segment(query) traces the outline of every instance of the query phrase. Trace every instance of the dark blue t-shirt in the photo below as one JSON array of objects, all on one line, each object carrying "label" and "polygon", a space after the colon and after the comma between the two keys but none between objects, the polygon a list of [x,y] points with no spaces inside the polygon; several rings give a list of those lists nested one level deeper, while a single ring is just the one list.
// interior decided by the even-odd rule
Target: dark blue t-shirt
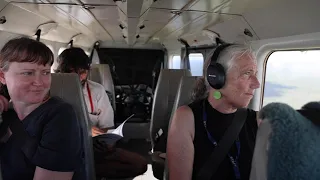
[{"label": "dark blue t-shirt", "polygon": [[[70,172],[74,172],[78,170],[82,163],[82,154],[81,131],[79,123],[76,118],[75,112],[71,105],[56,97],[52,97],[46,102],[41,105],[27,116],[22,122],[23,126],[30,137],[36,139],[35,144],[35,150],[31,157],[27,157],[21,150],[21,145],[18,141],[18,136],[13,133],[6,143],[1,145],[1,155],[0,155],[2,175],[4,180],[13,180],[19,179],[32,180],[33,178],[36,166],[53,171]],[[10,117],[7,119],[18,118],[17,114],[16,114],[13,109],[3,113],[3,117]],[[10,115],[8,116],[4,113],[10,113]]]}]

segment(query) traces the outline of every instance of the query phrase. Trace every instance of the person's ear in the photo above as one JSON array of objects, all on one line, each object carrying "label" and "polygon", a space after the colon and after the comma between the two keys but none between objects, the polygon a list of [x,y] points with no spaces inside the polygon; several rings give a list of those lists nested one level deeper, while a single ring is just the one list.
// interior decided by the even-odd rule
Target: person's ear
[{"label": "person's ear", "polygon": [[3,71],[1,69],[0,72],[0,82],[5,85],[6,85],[5,75]]}]

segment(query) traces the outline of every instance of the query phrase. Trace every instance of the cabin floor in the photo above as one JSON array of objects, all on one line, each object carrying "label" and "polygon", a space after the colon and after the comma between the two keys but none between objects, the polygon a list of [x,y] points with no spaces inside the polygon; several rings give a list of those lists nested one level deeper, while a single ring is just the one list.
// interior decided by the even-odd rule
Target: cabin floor
[{"label": "cabin floor", "polygon": [[123,142],[117,143],[117,147],[125,149],[139,154],[145,157],[148,161],[148,170],[142,175],[136,177],[132,180],[157,180],[153,175],[152,167],[151,162],[151,158],[149,154],[151,150],[151,142],[145,139],[124,139]]}]

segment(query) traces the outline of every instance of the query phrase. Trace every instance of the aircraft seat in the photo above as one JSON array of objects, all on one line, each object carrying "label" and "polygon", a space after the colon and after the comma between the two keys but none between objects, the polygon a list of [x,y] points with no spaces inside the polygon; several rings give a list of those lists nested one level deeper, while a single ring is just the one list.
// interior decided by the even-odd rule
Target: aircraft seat
[{"label": "aircraft seat", "polygon": [[69,103],[73,106],[80,124],[82,133],[82,139],[84,154],[84,161],[83,168],[80,173],[76,173],[78,177],[75,179],[88,180],[96,180],[94,166],[93,150],[91,132],[91,127],[88,114],[87,109],[84,98],[83,93],[78,75],[73,73],[52,73],[52,80],[50,92],[51,96],[57,96]]},{"label": "aircraft seat", "polygon": [[303,180],[320,178],[320,126],[320,111],[319,104],[317,109],[309,108],[305,106],[300,110],[296,110],[284,103],[271,103],[263,107],[259,112],[259,117],[262,121],[259,126],[257,134],[256,141],[251,170],[250,180],[285,179],[296,179]]},{"label": "aircraft seat", "polygon": [[179,84],[181,77],[186,76],[191,76],[191,71],[184,69],[163,69],[160,73],[155,91],[154,96],[152,108],[151,120],[150,129],[150,135],[152,146],[154,148],[157,132],[162,128],[167,128],[169,122],[172,109],[177,92]]},{"label": "aircraft seat", "polygon": [[[172,110],[170,119],[169,123],[169,127],[168,130],[170,128],[171,122],[175,112],[180,106],[187,105],[192,102],[192,92],[196,82],[199,77],[195,76],[186,76],[182,77],[180,82],[179,87],[175,100]],[[169,172],[168,168],[167,159],[165,161],[164,174],[164,178],[165,180],[169,179]]]},{"label": "aircraft seat", "polygon": [[[162,138],[167,138],[167,133],[171,117],[175,110],[182,104],[187,104],[190,102],[191,98],[191,91],[193,87],[197,77],[193,77],[188,73],[190,72],[184,72],[188,75],[184,76],[181,76],[178,81],[179,82],[173,82],[177,84],[175,94],[176,94],[173,98],[171,103],[171,109],[167,111],[167,116],[168,120],[164,121],[163,119],[163,123],[162,126],[159,126],[165,134],[161,137],[163,135],[160,135],[160,138],[158,137],[159,141],[159,144],[154,148],[154,152],[152,155],[152,164],[154,176],[158,178],[158,179],[162,179],[163,177],[164,168],[165,164],[165,158],[161,157],[162,153],[166,153],[166,139],[159,140]],[[169,72],[169,76],[169,77],[173,77],[170,74]],[[156,112],[156,109],[152,110]],[[161,144],[160,141],[164,141]]]}]

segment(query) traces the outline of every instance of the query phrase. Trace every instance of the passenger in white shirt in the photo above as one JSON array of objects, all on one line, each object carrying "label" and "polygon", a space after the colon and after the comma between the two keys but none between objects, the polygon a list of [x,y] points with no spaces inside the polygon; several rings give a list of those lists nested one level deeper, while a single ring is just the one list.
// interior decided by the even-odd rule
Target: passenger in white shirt
[{"label": "passenger in white shirt", "polygon": [[92,81],[88,80],[87,80],[83,88],[83,92],[87,107],[92,125],[102,130],[106,131],[110,128],[114,127],[114,112],[112,107],[108,96],[103,86],[102,85]]},{"label": "passenger in white shirt", "polygon": [[[103,86],[87,79],[90,68],[90,63],[89,58],[81,48],[70,48],[65,50],[59,55],[57,72],[66,73],[76,73],[79,75],[83,89],[83,92],[92,125],[92,137],[104,133],[114,126],[114,113],[107,94]],[[117,145],[101,144],[99,142],[99,137],[95,137],[93,140],[93,146],[95,161],[95,169],[97,177],[112,178],[125,178],[134,177],[142,174],[147,171],[147,159],[138,154],[131,152],[121,148],[116,148]]]},{"label": "passenger in white shirt", "polygon": [[83,50],[79,48],[71,48],[65,50],[59,55],[58,60],[58,65],[57,72],[68,73],[75,73],[79,74],[80,79],[83,90],[84,98],[86,103],[90,118],[92,127],[92,137],[103,133],[106,133],[109,129],[114,127],[114,112],[112,107],[107,93],[102,85],[87,79],[90,68],[90,64],[89,57],[85,54]]}]

